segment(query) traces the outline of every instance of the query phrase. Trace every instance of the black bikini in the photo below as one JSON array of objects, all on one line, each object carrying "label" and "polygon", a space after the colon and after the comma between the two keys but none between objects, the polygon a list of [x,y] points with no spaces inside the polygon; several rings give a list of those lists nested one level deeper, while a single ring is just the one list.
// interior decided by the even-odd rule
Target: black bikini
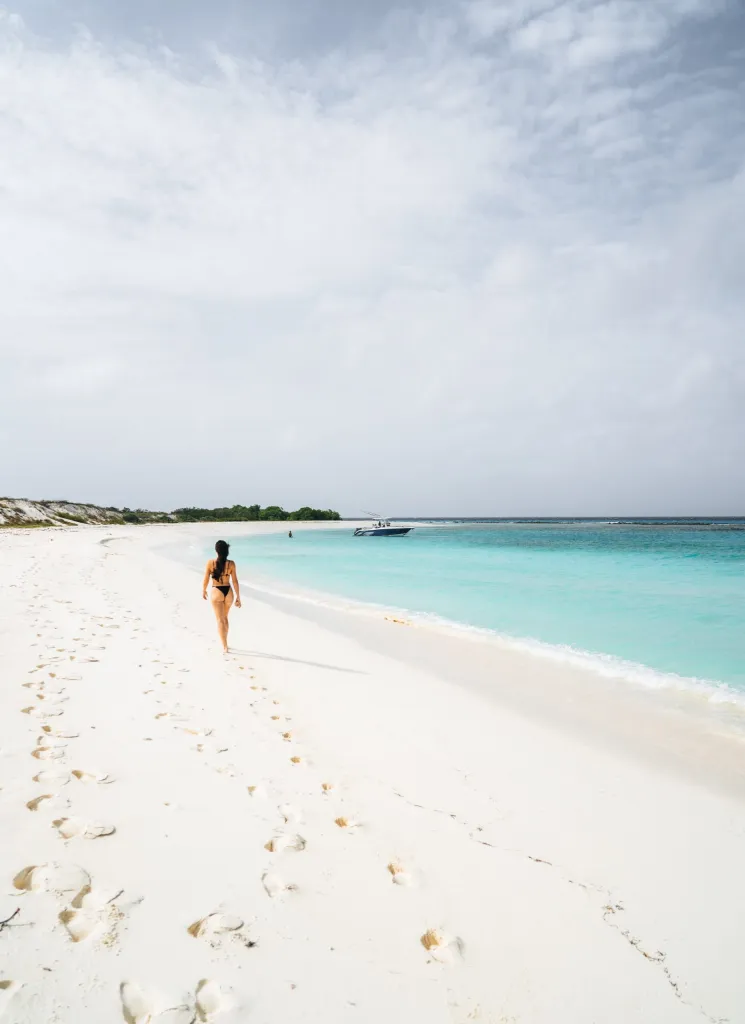
[{"label": "black bikini", "polygon": [[[226,586],[218,585],[213,582],[213,588],[218,590],[225,596],[227,596],[231,589],[230,585]],[[225,568],[223,572],[223,579],[225,575],[229,575],[228,564],[229,566],[229,561],[226,561]]]}]

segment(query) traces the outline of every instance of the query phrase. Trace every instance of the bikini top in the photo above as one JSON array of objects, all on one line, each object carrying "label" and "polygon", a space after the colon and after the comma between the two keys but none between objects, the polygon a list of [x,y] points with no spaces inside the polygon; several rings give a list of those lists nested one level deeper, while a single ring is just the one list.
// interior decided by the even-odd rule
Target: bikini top
[{"label": "bikini top", "polygon": [[[212,586],[229,585],[231,580],[231,568],[232,564],[231,560],[227,560],[225,564],[225,568],[220,578],[216,579],[212,575]],[[214,572],[217,560],[215,559],[215,564],[212,571]]]}]

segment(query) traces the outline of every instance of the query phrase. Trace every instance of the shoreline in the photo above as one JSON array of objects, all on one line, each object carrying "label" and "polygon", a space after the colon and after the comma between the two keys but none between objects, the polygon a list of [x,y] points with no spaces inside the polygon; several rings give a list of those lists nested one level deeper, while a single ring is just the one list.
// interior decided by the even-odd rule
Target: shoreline
[{"label": "shoreline", "polygon": [[[428,615],[320,591],[264,576],[252,583],[249,576],[243,586],[268,605],[315,623],[415,667],[424,667],[476,692],[499,705],[601,746],[609,742],[616,750],[740,798],[745,797],[745,696],[726,684],[678,676],[609,657],[611,664],[602,664],[603,655],[502,636],[493,631],[450,622]],[[178,543],[168,557],[184,550]],[[639,668],[647,678],[637,678]]]},{"label": "shoreline", "polygon": [[622,756],[668,771],[688,780],[745,801],[745,715],[721,717],[706,699],[685,692],[675,693],[639,689],[625,679],[610,679],[592,670],[541,658],[530,651],[511,650],[492,643],[399,620],[309,604],[294,597],[270,593],[245,584],[255,598],[279,610],[349,638],[365,648],[413,668],[425,670],[456,686],[474,693],[491,704],[603,750],[609,747]]},{"label": "shoreline", "polygon": [[[591,672],[606,679],[623,681],[639,689],[670,692],[674,701],[680,691],[691,696],[689,703],[692,711],[702,698],[722,707],[721,719],[726,726],[727,708],[733,709],[731,726],[745,728],[745,681],[737,671],[735,680],[723,675],[687,672],[683,666],[664,667],[631,654],[612,653],[586,644],[582,646],[557,639],[545,640],[526,631],[504,632],[497,626],[474,622],[440,613],[432,608],[422,610],[413,605],[378,599],[368,599],[359,592],[351,595],[338,591],[320,589],[312,583],[272,576],[273,567],[269,566],[255,576],[255,586],[277,596],[362,615],[383,615],[406,619],[419,628],[496,645],[505,650],[523,652],[533,657]],[[250,550],[244,556],[250,558]]]},{"label": "shoreline", "polygon": [[[420,617],[407,611],[322,592],[263,577],[253,584],[245,571],[242,587],[263,603],[342,635],[379,654],[384,654],[413,667],[428,670],[448,681],[476,693],[498,706],[602,748],[607,745],[620,754],[745,800],[745,709],[734,691],[703,683],[701,688],[674,685],[687,679],[649,670],[649,674],[671,681],[658,687],[645,685],[620,671],[606,674],[590,661],[569,660],[550,651],[546,656],[517,640],[506,640],[490,631]],[[170,558],[185,549],[178,543],[160,551]],[[238,539],[240,534],[231,533],[224,536]]]},{"label": "shoreline", "polygon": [[[0,920],[21,909],[4,936],[7,1015],[14,1024],[132,1019],[184,1023],[199,1014],[216,1024],[328,1022],[462,1024],[475,1020],[529,1024],[675,1024],[739,1019],[745,1011],[745,982],[739,967],[745,924],[735,911],[744,897],[745,815],[740,793],[718,784],[713,768],[693,773],[635,749],[633,732],[614,745],[607,730],[620,727],[607,712],[583,721],[576,670],[560,680],[553,666],[523,654],[482,665],[473,655],[487,645],[319,609],[256,594],[243,571],[243,608],[231,613],[231,656],[220,656],[211,610],[200,598],[199,562],[187,567],[159,552],[165,534],[155,526],[0,537],[0,628],[5,686],[0,696],[5,732],[0,759],[0,872],[5,881]],[[177,530],[187,545],[216,535],[211,525]],[[60,834],[80,827],[115,826],[95,839]],[[72,942],[70,925],[87,934]]]},{"label": "shoreline", "polygon": [[680,674],[655,668],[614,655],[578,648],[568,644],[551,643],[530,637],[511,636],[490,628],[444,618],[436,614],[314,590],[289,581],[262,576],[252,586],[255,591],[280,598],[356,615],[406,620],[406,624],[441,635],[453,636],[477,643],[488,643],[506,651],[519,652],[531,657],[591,673],[602,679],[618,681],[646,691],[684,693],[694,698],[707,700],[714,705],[731,705],[745,713],[745,691],[739,691],[730,683]]}]

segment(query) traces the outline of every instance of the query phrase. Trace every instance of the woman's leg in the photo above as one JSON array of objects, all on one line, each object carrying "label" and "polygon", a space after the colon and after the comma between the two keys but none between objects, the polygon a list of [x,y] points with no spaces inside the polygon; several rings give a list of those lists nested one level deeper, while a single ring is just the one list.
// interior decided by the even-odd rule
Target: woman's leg
[{"label": "woman's leg", "polygon": [[227,644],[229,624],[228,623],[228,614],[233,602],[233,594],[232,589],[227,595],[223,595],[217,588],[213,587],[211,597],[213,609],[216,617],[218,632],[223,648],[224,652],[228,652],[228,644]]},{"label": "woman's leg", "polygon": [[[234,602],[234,594],[231,588],[228,594],[224,596],[223,607],[224,645],[224,650],[227,654],[228,649],[229,612]],[[223,634],[221,632],[221,639],[223,638]]]}]

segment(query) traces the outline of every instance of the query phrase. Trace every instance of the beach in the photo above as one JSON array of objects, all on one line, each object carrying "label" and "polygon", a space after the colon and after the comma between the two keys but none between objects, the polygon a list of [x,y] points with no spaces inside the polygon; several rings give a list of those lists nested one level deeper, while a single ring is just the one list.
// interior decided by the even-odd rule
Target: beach
[{"label": "beach", "polygon": [[250,567],[238,564],[244,606],[231,612],[230,657],[220,653],[211,609],[201,599],[201,554],[190,567],[159,550],[166,544],[199,551],[213,539],[288,527],[282,523],[4,530],[0,534],[0,624],[3,673],[0,790],[1,949],[0,1020],[11,1024],[222,1021],[427,1024],[656,1024],[745,1020],[743,873],[745,858],[745,748],[738,734],[632,688],[520,652],[497,650],[385,616],[366,618],[252,590]]}]

